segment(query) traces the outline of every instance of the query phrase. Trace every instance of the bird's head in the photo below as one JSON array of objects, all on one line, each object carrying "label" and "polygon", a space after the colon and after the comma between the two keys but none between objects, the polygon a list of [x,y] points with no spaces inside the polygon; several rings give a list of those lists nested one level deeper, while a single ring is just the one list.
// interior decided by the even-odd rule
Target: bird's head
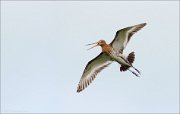
[{"label": "bird's head", "polygon": [[88,44],[86,45],[91,45],[96,44],[94,46],[88,49],[88,50],[93,48],[97,46],[101,46],[101,47],[106,44],[105,40],[99,40],[99,41],[94,43]]}]

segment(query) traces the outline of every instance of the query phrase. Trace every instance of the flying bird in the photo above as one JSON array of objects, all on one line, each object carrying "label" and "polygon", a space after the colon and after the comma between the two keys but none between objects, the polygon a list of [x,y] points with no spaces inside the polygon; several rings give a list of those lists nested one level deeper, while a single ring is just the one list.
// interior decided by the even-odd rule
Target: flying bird
[{"label": "flying bird", "polygon": [[[101,46],[102,50],[102,52],[96,57],[90,61],[88,63],[85,68],[77,88],[77,92],[81,92],[83,90],[94,80],[98,73],[106,67],[110,65],[112,62],[116,62],[120,64],[120,71],[127,71],[127,70],[131,72],[136,76],[139,77],[140,73],[140,71],[133,66],[132,63],[134,62],[135,56],[134,52],[132,52],[126,57],[123,53],[124,48],[126,47],[132,36],[132,35],[138,31],[146,25],[146,23],[142,23],[140,24],[128,27],[122,29],[117,31],[115,37],[111,43],[109,44],[107,44],[105,40],[101,40],[95,43],[89,44],[87,45],[91,45],[95,44],[94,46],[89,49],[96,47],[97,46]],[[130,68],[133,68],[135,71],[130,70]]]}]

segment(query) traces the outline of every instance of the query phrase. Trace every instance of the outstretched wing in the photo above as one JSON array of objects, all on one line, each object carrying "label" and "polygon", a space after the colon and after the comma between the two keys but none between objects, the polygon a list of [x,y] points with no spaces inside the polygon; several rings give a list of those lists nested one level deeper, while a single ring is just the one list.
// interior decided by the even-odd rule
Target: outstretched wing
[{"label": "outstretched wing", "polygon": [[113,40],[110,44],[113,48],[117,50],[118,50],[121,54],[129,41],[132,35],[138,31],[146,25],[146,23],[141,23],[143,24],[140,24],[124,28],[116,32],[115,38]]},{"label": "outstretched wing", "polygon": [[88,63],[85,68],[82,76],[79,83],[77,88],[77,92],[80,92],[86,88],[95,78],[98,73],[113,62],[111,61],[110,57],[105,54],[101,52],[97,57],[88,62]]}]

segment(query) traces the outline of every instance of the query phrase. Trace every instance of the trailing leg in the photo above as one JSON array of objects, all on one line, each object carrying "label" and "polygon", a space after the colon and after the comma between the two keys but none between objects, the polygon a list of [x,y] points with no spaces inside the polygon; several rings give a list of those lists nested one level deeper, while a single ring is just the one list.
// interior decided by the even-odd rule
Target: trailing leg
[{"label": "trailing leg", "polygon": [[129,69],[127,69],[135,75],[135,76],[139,77],[139,75],[133,71]]}]

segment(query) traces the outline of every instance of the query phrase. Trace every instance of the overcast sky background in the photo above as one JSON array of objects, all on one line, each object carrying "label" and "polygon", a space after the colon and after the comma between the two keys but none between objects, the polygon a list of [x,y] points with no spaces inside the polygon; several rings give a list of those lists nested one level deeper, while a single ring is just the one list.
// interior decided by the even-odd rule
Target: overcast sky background
[{"label": "overcast sky background", "polygon": [[[179,105],[179,5],[178,1],[112,1],[88,1],[84,2],[80,1],[71,1],[67,2],[63,1],[29,1],[25,2],[19,1],[11,2],[1,1],[1,108],[4,113],[10,112],[49,113],[65,113],[74,112],[78,113],[83,112],[91,113],[93,112],[106,113],[104,112],[135,113],[177,113]],[[136,57],[134,66],[138,68],[142,74],[140,78],[136,77],[129,72],[120,72],[118,63],[114,63],[100,73],[90,86],[81,93],[76,93],[77,84],[88,61],[98,55],[101,51],[100,47],[87,51],[85,44],[91,43],[103,39],[110,43],[113,39],[117,30],[129,26],[144,22],[148,23],[145,27],[134,35],[124,52],[126,55],[132,51],[135,51]]]}]

